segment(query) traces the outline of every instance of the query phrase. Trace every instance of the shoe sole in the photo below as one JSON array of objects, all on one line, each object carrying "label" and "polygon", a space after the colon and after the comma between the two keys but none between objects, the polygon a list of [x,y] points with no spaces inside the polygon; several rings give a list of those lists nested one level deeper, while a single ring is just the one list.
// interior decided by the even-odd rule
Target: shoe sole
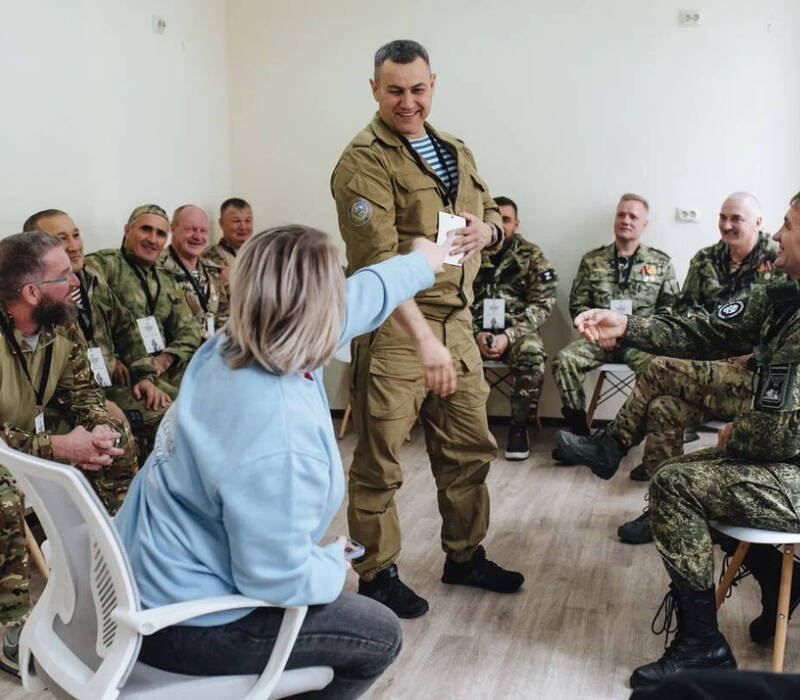
[{"label": "shoe sole", "polygon": [[[717,665],[700,667],[694,666],[675,672],[678,673],[688,671],[702,671],[725,670],[729,670],[733,671],[739,669],[735,659],[731,659]],[[653,687],[660,684],[666,679],[674,676],[674,673],[658,679],[655,679],[651,682],[638,679],[635,674],[630,677],[629,682],[630,688],[635,689],[649,687]]]},{"label": "shoe sole", "polygon": [[519,452],[515,452],[505,451],[505,458],[509,460],[523,460],[529,457],[530,451]]},{"label": "shoe sole", "polygon": [[389,606],[384,602],[375,598],[367,593],[358,590],[358,595],[361,595],[377,602],[391,610],[398,618],[405,619],[414,619],[422,616],[428,612],[430,608],[428,602],[423,599],[424,603],[424,608],[420,609],[418,612],[401,614]]},{"label": "shoe sole", "polygon": [[18,664],[14,666],[0,650],[0,670],[4,671],[9,674],[15,676],[17,679],[21,678]]}]

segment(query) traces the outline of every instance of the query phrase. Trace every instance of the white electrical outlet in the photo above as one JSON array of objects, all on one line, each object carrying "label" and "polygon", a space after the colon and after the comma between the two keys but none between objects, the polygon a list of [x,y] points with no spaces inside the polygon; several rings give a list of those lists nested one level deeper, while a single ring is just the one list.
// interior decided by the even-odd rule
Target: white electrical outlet
[{"label": "white electrical outlet", "polygon": [[683,208],[677,207],[675,211],[677,221],[683,223],[699,223],[700,214],[698,209],[694,208]]},{"label": "white electrical outlet", "polygon": [[700,26],[703,22],[703,14],[701,10],[692,9],[688,10],[681,10],[679,13],[679,26],[684,27],[693,27]]}]

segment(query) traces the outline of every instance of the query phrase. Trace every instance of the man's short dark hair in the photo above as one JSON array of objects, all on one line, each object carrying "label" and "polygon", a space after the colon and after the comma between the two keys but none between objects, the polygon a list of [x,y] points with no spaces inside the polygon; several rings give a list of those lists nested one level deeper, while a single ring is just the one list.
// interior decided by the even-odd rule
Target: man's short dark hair
[{"label": "man's short dark hair", "polygon": [[790,201],[790,205],[791,207],[800,209],[800,192],[798,192],[798,193],[794,195]]},{"label": "man's short dark hair", "polygon": [[494,198],[495,203],[499,206],[511,206],[514,211],[515,218],[518,218],[518,208],[515,202],[511,199],[507,197],[503,196],[498,196]]},{"label": "man's short dark hair", "polygon": [[23,226],[22,232],[29,232],[38,230],[38,224],[41,219],[49,218],[55,216],[68,215],[64,211],[56,209],[44,209],[28,217]]},{"label": "man's short dark hair", "polygon": [[222,215],[226,210],[230,208],[234,208],[238,210],[242,210],[246,208],[251,208],[250,204],[246,200],[239,198],[233,198],[225,199],[220,208],[220,215]]},{"label": "man's short dark hair", "polygon": [[429,57],[425,48],[417,42],[412,40],[406,40],[396,39],[382,46],[376,51],[374,59],[374,70],[376,77],[379,68],[386,60],[390,60],[396,63],[405,64],[411,63],[418,58],[422,58],[429,67],[430,65]]},{"label": "man's short dark hair", "polygon": [[21,287],[40,276],[44,273],[45,267],[42,260],[47,253],[54,248],[61,248],[62,244],[60,239],[47,233],[39,231],[29,231],[8,236],[0,241],[0,301],[12,301],[19,296]]}]

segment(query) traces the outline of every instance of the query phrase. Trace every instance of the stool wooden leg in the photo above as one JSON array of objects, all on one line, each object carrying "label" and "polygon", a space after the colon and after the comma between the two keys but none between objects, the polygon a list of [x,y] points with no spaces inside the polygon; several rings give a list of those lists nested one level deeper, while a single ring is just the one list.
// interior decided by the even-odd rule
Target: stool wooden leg
[{"label": "stool wooden leg", "polygon": [[587,427],[591,430],[593,418],[605,379],[605,371],[601,371],[597,380],[591,401],[586,415],[587,421]]},{"label": "stool wooden leg", "polygon": [[49,579],[49,569],[39,547],[39,546],[27,523],[25,523],[24,526],[26,544],[29,550],[30,556],[33,562],[44,578],[47,580]]},{"label": "stool wooden leg", "polygon": [[351,406],[350,402],[348,402],[343,415],[342,421],[338,435],[339,440],[343,438],[346,431],[347,426],[351,413]]},{"label": "stool wooden leg", "polygon": [[791,584],[793,570],[794,544],[785,544],[781,549],[783,554],[782,562],[775,636],[773,654],[773,665],[772,670],[776,672],[783,672],[785,648],[788,624]]},{"label": "stool wooden leg", "polygon": [[750,545],[748,542],[740,542],[718,588],[716,595],[716,603],[717,609],[719,609],[732,582],[737,573],[748,550]]}]

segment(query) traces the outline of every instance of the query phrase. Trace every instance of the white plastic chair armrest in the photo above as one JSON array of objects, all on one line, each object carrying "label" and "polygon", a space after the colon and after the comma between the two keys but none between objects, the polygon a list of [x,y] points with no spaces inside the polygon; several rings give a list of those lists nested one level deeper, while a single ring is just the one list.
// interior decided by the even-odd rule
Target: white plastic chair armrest
[{"label": "white plastic chair armrest", "polygon": [[209,598],[172,604],[150,609],[134,611],[121,609],[117,609],[112,612],[112,617],[120,623],[144,636],[150,635],[166,627],[180,623],[192,618],[216,612],[251,607],[280,607],[273,604],[239,595],[229,595]]}]

